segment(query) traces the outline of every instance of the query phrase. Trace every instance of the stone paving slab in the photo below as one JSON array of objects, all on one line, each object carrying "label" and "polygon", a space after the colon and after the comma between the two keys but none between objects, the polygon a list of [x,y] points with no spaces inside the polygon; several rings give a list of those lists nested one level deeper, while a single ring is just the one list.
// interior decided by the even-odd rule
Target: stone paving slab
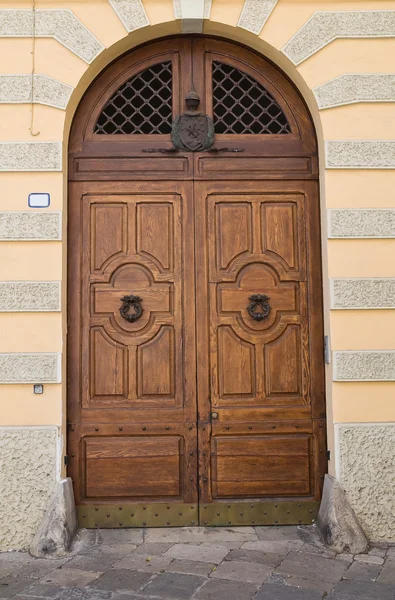
[{"label": "stone paving slab", "polygon": [[21,579],[13,575],[10,575],[0,580],[0,598],[6,599],[14,597],[17,594],[22,592],[26,588],[28,584],[34,582],[31,580]]},{"label": "stone paving slab", "polygon": [[101,541],[107,544],[127,543],[138,544],[143,543],[144,539],[144,529],[135,529],[131,528],[129,529],[103,529],[99,530],[100,534]]},{"label": "stone paving slab", "polygon": [[315,590],[319,592],[324,595],[328,595],[334,587],[335,583],[330,583],[325,581],[320,578],[314,580],[304,579],[300,577],[296,576],[292,576],[273,572],[269,577],[265,583],[278,584],[290,587],[299,588],[306,590]]},{"label": "stone paving slab", "polygon": [[344,574],[344,579],[349,579],[361,581],[375,581],[378,577],[380,573],[381,569],[381,565],[364,564],[360,562],[354,562]]},{"label": "stone paving slab", "polygon": [[[1,579],[11,574],[12,567],[10,566],[6,567],[0,567],[0,579]],[[1,559],[1,554],[0,556],[0,561]]]},{"label": "stone paving slab", "polygon": [[265,565],[273,568],[278,566],[282,561],[284,557],[280,555],[268,553],[257,550],[258,551],[241,549],[236,549],[229,552],[225,557],[225,561],[238,561],[249,562],[257,564]]},{"label": "stone paving slab", "polygon": [[282,573],[286,575],[294,576],[312,581],[320,580],[325,581],[330,583],[339,581],[346,570],[347,565],[341,561],[337,561],[319,556],[306,553],[291,552],[288,556],[286,556],[280,566],[276,568],[276,573]]},{"label": "stone paving slab", "polygon": [[321,578],[311,579],[305,579],[301,577],[295,576],[291,576],[283,575],[281,580],[268,580],[268,582],[275,583],[281,583],[286,586],[290,587],[299,588],[306,591],[309,590],[314,590],[319,592],[323,595],[328,595],[334,587],[335,582],[330,582],[326,581]]},{"label": "stone paving slab", "polygon": [[145,543],[138,546],[132,550],[132,556],[134,557],[137,555],[143,555],[146,557],[159,556],[165,553],[173,544],[169,543],[170,544],[158,543]]},{"label": "stone paving slab", "polygon": [[298,551],[302,553],[314,554],[322,556],[326,558],[336,558],[336,553],[329,549],[324,547],[323,544],[315,544],[305,543]]},{"label": "stone paving slab", "polygon": [[100,552],[104,554],[114,555],[122,558],[132,552],[136,549],[138,549],[137,545],[124,543],[122,544],[100,544]]},{"label": "stone paving slab", "polygon": [[3,568],[6,565],[20,565],[24,564],[29,563],[35,560],[29,553],[23,552],[2,552],[0,555],[0,564]]},{"label": "stone paving slab", "polygon": [[[26,563],[21,566],[16,567],[12,566],[10,570],[11,575],[15,574],[20,578],[27,577],[25,578],[40,579],[53,570],[61,568],[65,563],[68,559],[57,559],[53,560],[43,559],[32,559],[32,561]],[[1,554],[0,556],[0,562],[1,560]]]},{"label": "stone paving slab", "polygon": [[223,541],[237,541],[244,542],[258,540],[257,536],[253,528],[246,528],[242,527],[238,528],[206,528],[202,527],[190,528],[169,528],[163,529],[149,529],[146,531],[145,542],[189,543],[206,542],[215,543]]},{"label": "stone paving slab", "polygon": [[265,541],[260,540],[258,541],[249,541],[242,544],[242,549],[253,550],[260,550],[269,553],[273,553],[285,555],[286,554],[293,550],[297,550],[303,547],[304,543],[300,540],[287,540]]},{"label": "stone paving slab", "polygon": [[378,578],[378,581],[382,583],[391,585],[395,586],[395,556],[392,560],[391,556],[386,562],[382,569]]},{"label": "stone paving slab", "polygon": [[128,569],[111,569],[90,584],[90,587],[106,591],[119,591],[123,590],[127,592],[137,592],[146,584],[151,580],[151,574],[137,571],[132,571]]},{"label": "stone paving slab", "polygon": [[239,581],[255,584],[262,584],[272,572],[272,568],[267,566],[253,563],[234,561],[224,561],[217,569],[211,573],[210,577],[215,578]]},{"label": "stone paving slab", "polygon": [[144,587],[140,594],[143,598],[152,597],[169,600],[185,600],[191,597],[206,581],[205,577],[168,572],[159,575]]},{"label": "stone paving slab", "polygon": [[258,540],[267,541],[284,541],[295,540],[300,541],[300,531],[297,526],[292,526],[270,527],[260,526],[262,527],[256,527],[255,530]]},{"label": "stone paving slab", "polygon": [[371,564],[383,565],[385,559],[380,556],[367,554],[363,554],[365,555],[357,555],[353,558],[358,562],[362,562],[366,563]]},{"label": "stone paving slab", "polygon": [[[54,600],[112,600],[112,593],[107,591],[94,590],[87,588],[61,587],[48,585],[40,586],[37,585],[25,591],[23,598],[27,600],[32,600],[37,597]],[[21,600],[18,596],[16,600]]]},{"label": "stone paving slab", "polygon": [[138,596],[134,594],[128,594],[123,592],[119,593],[115,592],[111,598],[111,600],[136,600],[140,599],[141,600],[141,596]]},{"label": "stone paving slab", "polygon": [[218,564],[222,562],[222,561],[229,552],[229,548],[217,545],[204,543],[200,545],[190,544],[175,544],[170,549],[165,552],[164,556],[173,558],[193,560]]},{"label": "stone paving slab", "polygon": [[368,552],[369,555],[374,555],[384,557],[387,555],[388,548],[376,547],[372,547]]},{"label": "stone paving slab", "polygon": [[254,598],[254,600],[322,600],[322,593],[317,591],[301,589],[296,587],[291,587],[272,584],[264,584],[260,590]]},{"label": "stone paving slab", "polygon": [[[209,580],[197,591],[193,597],[193,600],[251,600],[255,595],[257,590],[257,586],[251,584],[224,580]],[[270,600],[275,600],[274,598]]]},{"label": "stone paving slab", "polygon": [[354,555],[350,554],[342,553],[338,554],[335,557],[336,560],[343,560],[341,561],[348,563],[346,564],[351,564],[354,560]]},{"label": "stone paving slab", "polygon": [[94,552],[90,555],[81,555],[73,557],[70,561],[67,562],[67,567],[74,569],[82,569],[83,571],[100,572],[104,572],[111,568],[114,564],[120,560],[118,553],[110,554],[103,554]]},{"label": "stone paving slab", "polygon": [[171,557],[159,556],[154,556],[151,558],[147,558],[142,555],[133,557],[133,555],[129,555],[114,565],[115,569],[121,568],[122,569],[127,569],[146,572],[157,573],[163,570],[171,563],[172,559]]},{"label": "stone paving slab", "polygon": [[96,572],[84,571],[80,569],[75,569],[64,567],[66,568],[53,570],[40,580],[40,583],[46,584],[47,583],[60,586],[66,586],[73,582],[73,587],[84,587],[99,577],[103,573]]},{"label": "stone paving slab", "polygon": [[377,583],[371,583],[348,580],[342,580],[334,589],[330,597],[337,600],[343,596],[348,599],[349,598],[353,600],[356,598],[366,600],[395,600],[395,587],[393,586]]},{"label": "stone paving slab", "polygon": [[214,563],[175,559],[167,566],[166,571],[189,574],[202,575],[207,577],[217,567]]}]

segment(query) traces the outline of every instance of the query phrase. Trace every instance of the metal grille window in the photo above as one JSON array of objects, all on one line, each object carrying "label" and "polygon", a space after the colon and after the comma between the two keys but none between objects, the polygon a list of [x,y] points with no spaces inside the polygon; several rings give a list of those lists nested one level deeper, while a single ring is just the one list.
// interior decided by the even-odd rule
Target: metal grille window
[{"label": "metal grille window", "polygon": [[262,85],[249,75],[224,63],[213,61],[213,118],[216,134],[285,134],[290,133],[290,126],[284,113],[273,97]]},{"label": "metal grille window", "polygon": [[168,61],[160,63],[148,68],[134,76],[121,86],[108,102],[100,115],[95,127],[95,134],[170,134],[172,126],[172,63]]}]

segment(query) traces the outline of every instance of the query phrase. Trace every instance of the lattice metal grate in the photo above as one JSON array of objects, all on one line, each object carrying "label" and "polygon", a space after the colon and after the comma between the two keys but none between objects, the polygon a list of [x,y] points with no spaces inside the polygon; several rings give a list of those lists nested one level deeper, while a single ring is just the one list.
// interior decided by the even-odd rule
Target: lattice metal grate
[{"label": "lattice metal grate", "polygon": [[95,133],[100,134],[170,134],[172,127],[172,63],[168,61],[152,66],[139,73],[123,84],[108,102],[100,115],[95,127]]},{"label": "lattice metal grate", "polygon": [[213,118],[216,134],[286,134],[291,132],[290,127],[286,117],[281,108],[267,90],[258,82],[246,73],[226,64],[214,61],[213,66]]}]

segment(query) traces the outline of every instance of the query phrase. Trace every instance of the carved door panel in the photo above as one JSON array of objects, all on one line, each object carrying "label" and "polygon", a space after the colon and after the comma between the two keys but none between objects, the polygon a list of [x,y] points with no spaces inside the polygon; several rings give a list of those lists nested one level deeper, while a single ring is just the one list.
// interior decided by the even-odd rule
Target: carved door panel
[{"label": "carved door panel", "polygon": [[[196,446],[196,425],[194,313],[193,197],[190,183],[122,185],[115,187],[101,184],[85,184],[80,192],[80,205],[71,216],[73,223],[82,222],[82,251],[73,276],[78,296],[81,331],[81,381],[70,380],[70,393],[80,394],[81,403],[73,421],[76,444],[71,465],[74,481],[79,481],[77,493],[81,523],[112,526],[140,524],[164,525],[177,515],[177,523],[197,523]],[[122,502],[129,502],[129,510],[122,511]]]},{"label": "carved door panel", "polygon": [[196,183],[196,246],[203,249],[197,256],[198,372],[199,415],[200,475],[201,520],[210,524],[231,524],[304,521],[317,510],[325,465],[325,452],[322,362],[322,334],[320,322],[320,248],[316,230],[312,225],[318,217],[316,183],[291,182],[248,182]]}]

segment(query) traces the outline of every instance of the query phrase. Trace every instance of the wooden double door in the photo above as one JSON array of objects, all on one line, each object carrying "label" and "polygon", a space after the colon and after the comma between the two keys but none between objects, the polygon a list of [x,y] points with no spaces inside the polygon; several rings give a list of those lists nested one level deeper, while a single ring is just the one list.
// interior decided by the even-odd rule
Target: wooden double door
[{"label": "wooden double door", "polygon": [[[230,44],[210,39],[182,39],[161,42],[141,49],[121,59],[101,76],[83,101],[73,127],[70,149],[68,384],[68,454],[80,524],[86,527],[108,527],[309,523],[316,517],[326,465],[319,215],[314,136],[304,130],[306,110],[293,87],[266,61]],[[158,65],[171,64],[172,118],[183,111],[183,95],[192,83],[187,66],[195,63],[193,84],[216,125],[213,85],[206,84],[218,63],[247,74],[273,95],[283,78],[283,97],[275,99],[289,125],[290,133],[216,133],[216,152],[163,152],[171,147],[170,136],[165,132],[115,132],[98,129],[107,127],[111,103],[135,125],[138,120],[114,102],[119,92],[152,81],[143,69],[158,73]],[[136,95],[128,99],[132,108],[136,103]],[[230,151],[242,145],[243,153]]]}]

